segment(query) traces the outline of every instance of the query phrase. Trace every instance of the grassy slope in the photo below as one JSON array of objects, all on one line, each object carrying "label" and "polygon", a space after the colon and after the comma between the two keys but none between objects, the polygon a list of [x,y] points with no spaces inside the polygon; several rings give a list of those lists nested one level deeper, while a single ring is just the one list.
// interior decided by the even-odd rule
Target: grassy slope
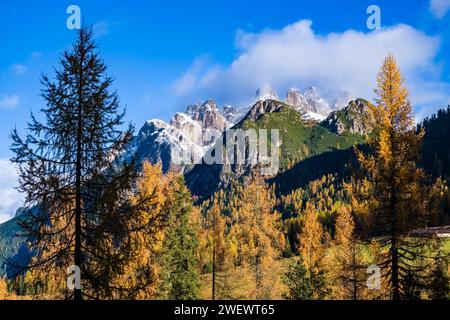
[{"label": "grassy slope", "polygon": [[280,137],[282,141],[280,165],[280,170],[286,170],[290,165],[306,159],[313,156],[337,150],[344,150],[362,142],[363,140],[362,136],[355,134],[345,134],[340,136],[332,132],[325,128],[303,120],[301,115],[292,108],[287,105],[277,113],[267,113],[263,115],[255,122],[250,120],[246,120],[237,126],[246,129],[261,129],[278,129],[280,133]]}]

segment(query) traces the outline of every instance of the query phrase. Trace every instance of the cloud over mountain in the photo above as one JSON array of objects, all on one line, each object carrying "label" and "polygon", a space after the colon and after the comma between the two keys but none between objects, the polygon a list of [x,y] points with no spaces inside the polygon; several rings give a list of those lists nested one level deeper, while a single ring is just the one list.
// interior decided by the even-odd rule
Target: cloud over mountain
[{"label": "cloud over mountain", "polygon": [[408,25],[398,25],[367,33],[351,30],[340,33],[319,34],[314,31],[311,20],[301,20],[278,30],[268,29],[258,33],[237,32],[236,41],[237,57],[228,65],[215,64],[202,57],[196,60],[188,70],[174,82],[173,87],[176,94],[180,97],[195,99],[215,96],[222,103],[239,104],[249,103],[246,99],[254,93],[255,89],[263,85],[270,85],[280,93],[291,87],[302,88],[312,85],[317,86],[328,98],[333,98],[345,90],[352,95],[371,98],[376,82],[376,76],[384,58],[390,53],[396,57],[413,95],[411,101],[424,107],[434,106],[439,107],[450,101],[447,94],[450,84],[440,82],[441,72],[439,64],[435,61],[440,47],[440,39],[426,34]]}]

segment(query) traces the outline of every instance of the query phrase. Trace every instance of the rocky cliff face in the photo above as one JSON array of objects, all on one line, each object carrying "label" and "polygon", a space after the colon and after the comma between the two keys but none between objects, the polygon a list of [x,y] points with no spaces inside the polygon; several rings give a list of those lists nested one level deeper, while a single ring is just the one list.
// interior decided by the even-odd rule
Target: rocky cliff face
[{"label": "rocky cliff face", "polygon": [[161,163],[165,173],[170,170],[184,172],[200,161],[206,152],[222,134],[224,131],[237,121],[240,114],[235,108],[227,106],[220,111],[214,101],[209,100],[203,103],[188,106],[186,112],[182,113],[176,113],[171,120],[169,124],[160,120],[153,120],[147,121],[140,131],[134,142],[134,148],[140,161],[148,160],[153,163]]},{"label": "rocky cliff face", "polygon": [[363,135],[367,134],[369,129],[365,121],[365,117],[369,103],[363,99],[357,99],[349,102],[348,106],[340,110],[333,111],[322,123],[321,121],[321,126],[325,127],[339,135],[346,133],[359,134]]},{"label": "rocky cliff face", "polygon": [[256,103],[250,110],[246,116],[245,115],[244,119],[248,119],[254,121],[258,120],[263,114],[267,113],[271,113],[278,112],[285,104],[282,102],[275,100],[270,99],[268,100],[261,100]]}]

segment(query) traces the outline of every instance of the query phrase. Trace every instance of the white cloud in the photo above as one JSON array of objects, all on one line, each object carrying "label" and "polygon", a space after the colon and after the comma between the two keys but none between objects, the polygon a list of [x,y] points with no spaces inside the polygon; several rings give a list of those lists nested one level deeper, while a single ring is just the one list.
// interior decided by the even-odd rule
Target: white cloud
[{"label": "white cloud", "polygon": [[94,36],[97,38],[104,36],[110,33],[112,29],[113,28],[122,24],[123,23],[115,22],[111,22],[104,20],[95,24],[93,27]]},{"label": "white cloud", "polygon": [[25,65],[19,64],[15,64],[11,65],[10,69],[13,74],[17,76],[20,76],[26,73],[27,69]]},{"label": "white cloud", "polygon": [[430,3],[430,9],[433,14],[436,18],[441,19],[445,16],[450,9],[450,0],[431,0]]},{"label": "white cloud", "polygon": [[18,173],[16,168],[10,161],[6,160],[0,159],[0,223],[4,222],[9,219],[13,217],[17,209],[21,206],[22,202],[22,197],[17,190],[13,189],[18,185]]},{"label": "white cloud", "polygon": [[42,59],[43,54],[40,52],[32,52],[31,55],[32,58],[36,60],[40,59],[41,57]]},{"label": "white cloud", "polygon": [[[313,85],[317,86],[329,99],[346,89],[352,96],[371,98],[377,74],[384,58],[390,53],[395,56],[410,88],[414,90],[412,97],[413,103],[419,101],[424,106],[442,107],[448,96],[449,86],[439,82],[441,67],[434,61],[440,46],[440,38],[429,36],[407,25],[399,25],[367,33],[350,30],[340,33],[331,33],[324,35],[316,34],[312,28],[312,22],[308,20],[301,20],[280,30],[265,30],[260,33],[246,33],[238,30],[236,39],[237,57],[230,65],[216,65],[202,58],[198,59],[173,85],[175,93],[181,98],[195,100],[211,97],[217,98],[220,102],[241,105],[249,102],[257,88],[264,84],[270,84],[281,96],[290,87],[302,88]],[[439,85],[434,86],[426,85],[432,80]]]},{"label": "white cloud", "polygon": [[4,108],[5,109],[12,109],[16,107],[19,103],[20,99],[18,95],[17,94],[9,95],[5,94],[1,94],[0,97],[0,109]]}]

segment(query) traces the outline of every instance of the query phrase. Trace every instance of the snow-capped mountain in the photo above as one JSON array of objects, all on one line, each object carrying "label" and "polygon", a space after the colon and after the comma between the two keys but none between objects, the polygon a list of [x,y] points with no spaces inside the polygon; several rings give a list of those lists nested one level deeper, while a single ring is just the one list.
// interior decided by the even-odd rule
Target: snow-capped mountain
[{"label": "snow-capped mountain", "polygon": [[349,105],[342,102],[349,98],[344,95],[335,100],[333,106],[320,96],[315,86],[308,88],[302,92],[296,89],[290,89],[287,93],[285,102],[280,99],[274,89],[268,86],[263,86],[256,91],[256,102],[247,108],[241,109],[230,106],[224,106],[221,110],[213,100],[188,106],[185,112],[176,113],[169,123],[156,119],[147,121],[135,138],[133,151],[137,152],[139,161],[148,160],[153,163],[161,163],[164,172],[171,170],[186,172],[202,159],[206,153],[222,135],[225,131],[245,117],[252,117],[251,110],[257,110],[258,103],[268,101],[283,102],[291,106],[301,114],[304,119],[320,122],[324,120],[334,111],[342,105]]},{"label": "snow-capped mountain", "polygon": [[213,100],[209,100],[201,104],[197,104],[188,106],[186,112],[180,112],[175,114],[169,123],[156,119],[147,121],[141,129],[134,141],[134,149],[137,153],[139,161],[148,160],[153,163],[161,163],[164,172],[171,170],[184,172],[200,161],[206,152],[223,133],[227,129],[237,122],[242,117],[242,113],[229,106],[225,106],[221,111]]},{"label": "snow-capped mountain", "polygon": [[316,88],[314,87],[308,87],[305,91],[301,92],[297,89],[289,89],[286,98],[286,103],[292,106],[306,118],[318,121],[324,120],[333,110],[329,103],[324,99],[320,97]]}]

